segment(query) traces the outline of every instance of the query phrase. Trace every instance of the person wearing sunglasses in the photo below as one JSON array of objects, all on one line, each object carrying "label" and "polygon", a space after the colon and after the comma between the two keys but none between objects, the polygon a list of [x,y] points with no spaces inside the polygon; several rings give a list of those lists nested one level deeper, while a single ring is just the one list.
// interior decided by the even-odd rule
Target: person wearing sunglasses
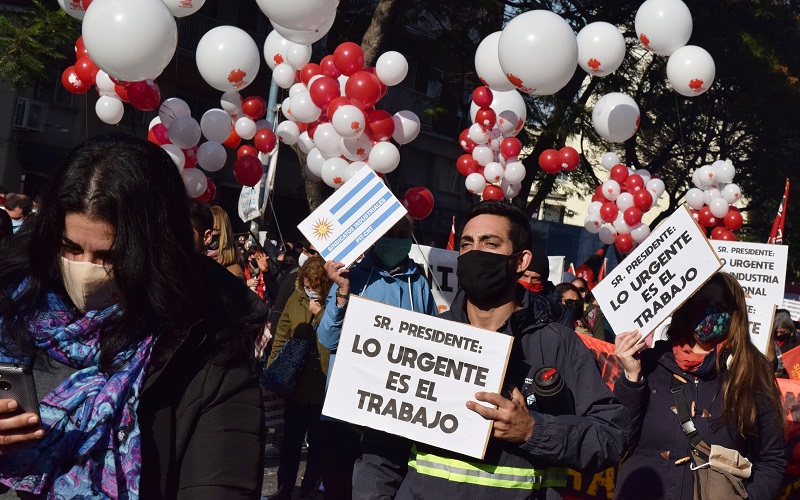
[{"label": "person wearing sunglasses", "polygon": [[561,283],[555,287],[556,295],[563,310],[562,320],[571,322],[568,326],[581,333],[592,335],[585,326],[585,322],[583,316],[584,306],[584,302],[578,289],[572,283]]}]

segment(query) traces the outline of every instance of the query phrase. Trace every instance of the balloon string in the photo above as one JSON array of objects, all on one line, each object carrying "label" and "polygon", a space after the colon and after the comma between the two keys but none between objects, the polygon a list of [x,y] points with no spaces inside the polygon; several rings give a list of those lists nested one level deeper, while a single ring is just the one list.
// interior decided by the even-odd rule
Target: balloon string
[{"label": "balloon string", "polygon": [[279,234],[279,237],[281,241],[281,243],[285,245],[285,241],[282,235],[282,230],[281,232],[280,226],[277,215],[274,209],[274,198],[270,197],[269,203],[271,211],[272,212],[276,227]]},{"label": "balloon string", "polygon": [[676,110],[676,112],[678,119],[679,134],[682,147],[683,162],[684,164],[683,169],[685,170],[687,167],[687,160],[686,145],[684,141],[684,137],[682,127],[682,119],[680,115],[679,107],[678,102],[677,95],[674,95]]}]

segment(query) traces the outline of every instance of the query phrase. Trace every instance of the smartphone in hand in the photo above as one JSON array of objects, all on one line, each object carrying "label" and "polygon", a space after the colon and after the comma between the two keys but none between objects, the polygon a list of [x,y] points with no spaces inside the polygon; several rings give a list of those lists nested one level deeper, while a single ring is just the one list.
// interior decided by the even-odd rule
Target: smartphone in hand
[{"label": "smartphone in hand", "polygon": [[0,399],[12,399],[18,402],[20,413],[33,413],[40,417],[39,404],[31,366],[15,363],[6,363],[0,362]]}]

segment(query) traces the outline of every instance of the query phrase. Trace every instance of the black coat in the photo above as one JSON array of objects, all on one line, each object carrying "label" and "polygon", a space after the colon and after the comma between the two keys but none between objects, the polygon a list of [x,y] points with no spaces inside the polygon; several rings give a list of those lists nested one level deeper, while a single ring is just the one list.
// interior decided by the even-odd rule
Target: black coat
[{"label": "black coat", "polygon": [[231,360],[217,361],[220,351],[234,349],[236,335],[248,335],[244,342],[253,345],[253,334],[266,322],[267,308],[255,294],[233,275],[217,264],[208,263],[211,292],[211,317],[196,324],[166,362],[151,366],[143,387],[138,411],[142,436],[142,469],[140,495],[141,499],[259,499],[261,495],[264,441],[263,402],[259,386],[246,353]]},{"label": "black coat", "polygon": [[[670,409],[676,404],[670,389],[673,372],[690,381],[695,377],[683,373],[678,366],[667,341],[659,341],[654,347],[643,352],[641,357],[644,380],[638,384],[621,377],[615,387],[615,393],[630,411],[633,423],[635,447],[620,467],[615,490],[615,498],[624,499],[656,498],[673,499],[693,499],[693,480],[689,463],[677,467],[674,462],[689,455],[689,443],[679,424],[678,416]],[[706,443],[719,445],[737,450],[753,463],[752,476],[744,481],[750,500],[771,500],[775,498],[781,483],[786,465],[783,432],[775,423],[775,418],[767,404],[760,405],[756,427],[759,436],[747,440],[736,437],[736,433],[725,426],[718,428],[712,424],[722,413],[722,398],[718,377],[713,373],[707,378],[686,384],[684,391],[688,405],[696,401],[696,414],[693,419],[700,435]]]}]

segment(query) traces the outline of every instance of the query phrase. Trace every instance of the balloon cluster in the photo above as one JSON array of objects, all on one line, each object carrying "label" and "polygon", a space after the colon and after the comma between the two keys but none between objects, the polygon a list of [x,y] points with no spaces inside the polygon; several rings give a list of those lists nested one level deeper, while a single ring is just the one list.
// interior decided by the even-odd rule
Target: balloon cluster
[{"label": "balloon cluster", "polygon": [[598,234],[604,244],[614,244],[621,253],[628,253],[637,245],[646,239],[650,232],[649,226],[642,222],[643,215],[653,207],[665,189],[664,181],[652,177],[646,169],[633,170],[621,163],[618,155],[612,152],[608,152],[603,155],[602,164],[610,173],[610,178],[597,188],[588,209],[588,214],[583,225],[589,233]]},{"label": "balloon cluster", "polygon": [[526,107],[522,96],[513,88],[506,91],[494,91],[484,85],[473,90],[470,114],[473,124],[459,135],[459,143],[465,152],[457,161],[457,169],[465,178],[465,186],[469,192],[480,195],[485,199],[511,199],[518,194],[527,171],[518,158],[523,146],[515,136],[521,131],[526,119]]},{"label": "balloon cluster", "polygon": [[390,173],[399,166],[400,156],[398,147],[414,140],[420,132],[420,121],[415,113],[405,110],[392,114],[374,107],[392,85],[397,85],[406,77],[408,70],[407,60],[402,54],[392,51],[384,53],[378,58],[375,67],[364,67],[364,54],[360,46],[352,42],[344,42],[318,63],[304,61],[302,65],[292,65],[284,72],[280,66],[291,64],[291,53],[287,52],[287,41],[274,31],[265,43],[265,56],[268,62],[288,59],[290,63],[278,63],[273,70],[273,78],[279,86],[289,89],[289,96],[282,102],[281,111],[286,119],[277,126],[278,139],[288,145],[295,145],[307,155],[306,173],[309,178],[322,181],[334,188],[340,187],[365,165],[380,174]]},{"label": "balloon cluster", "polygon": [[556,174],[562,171],[570,172],[579,166],[580,162],[580,155],[574,148],[567,146],[558,150],[552,149],[548,149],[542,152],[539,157],[539,165],[542,170],[549,174]]},{"label": "balloon cluster", "polygon": [[709,233],[710,239],[735,241],[736,237],[733,232],[741,228],[743,224],[743,218],[738,208],[733,205],[741,198],[741,191],[738,185],[732,182],[735,175],[735,167],[727,161],[719,160],[712,164],[702,166],[693,172],[692,181],[695,186],[686,193],[686,204],[690,207],[694,217]]}]

